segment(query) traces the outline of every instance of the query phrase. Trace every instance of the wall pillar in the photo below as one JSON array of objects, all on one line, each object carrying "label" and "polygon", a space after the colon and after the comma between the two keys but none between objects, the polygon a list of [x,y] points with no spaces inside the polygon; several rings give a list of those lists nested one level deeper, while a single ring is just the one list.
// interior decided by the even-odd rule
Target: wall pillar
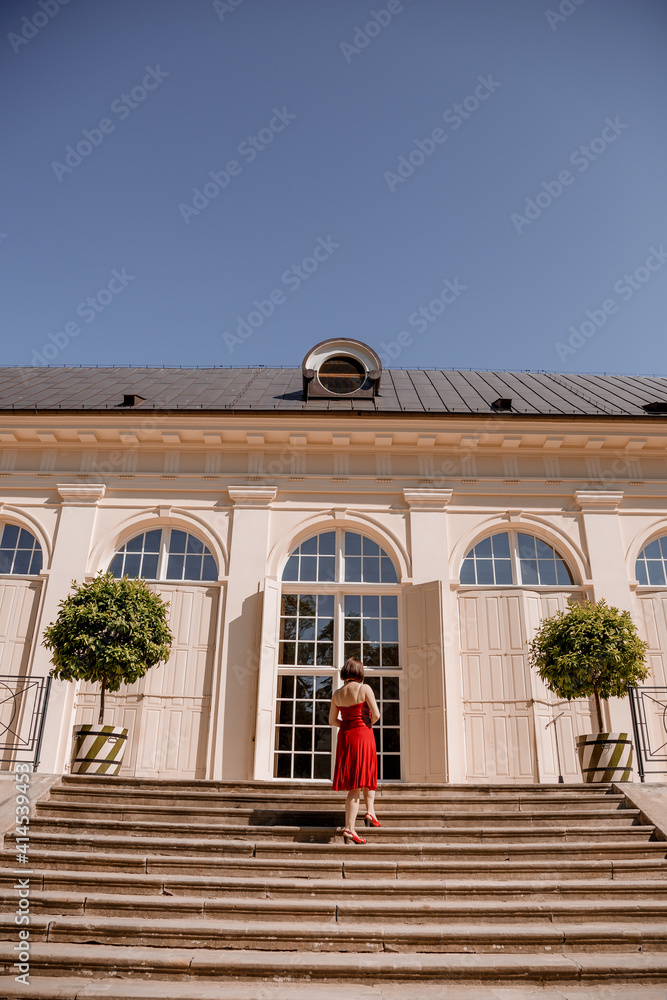
[{"label": "wall pillar", "polygon": [[254,728],[261,641],[261,614],[263,594],[266,579],[269,541],[270,506],[277,493],[277,487],[229,487],[228,492],[233,505],[228,579],[222,635],[223,649],[223,673],[220,684],[220,702],[217,707],[216,736],[213,748],[212,778],[247,780],[252,776],[254,749]]},{"label": "wall pillar", "polygon": [[402,492],[409,507],[409,534],[413,584],[419,584],[435,581],[442,581],[442,641],[443,675],[442,679],[444,712],[443,718],[447,781],[457,783],[465,781],[465,761],[463,719],[463,700],[458,633],[458,618],[455,593],[451,590],[449,569],[450,557],[448,537],[447,508],[453,493],[452,489],[407,489]]},{"label": "wall pillar", "polygon": [[[623,491],[576,491],[575,496],[576,502],[582,512],[585,545],[588,553],[594,601],[605,599],[607,604],[632,613],[632,593],[620,525],[619,507],[623,498]],[[632,722],[628,699],[614,699],[609,700],[603,711],[611,731],[624,731],[632,735]]]},{"label": "wall pillar", "polygon": [[[61,500],[61,504],[51,561],[46,582],[40,617],[36,625],[35,638],[36,647],[32,667],[32,673],[46,675],[52,667],[50,652],[41,644],[44,628],[57,618],[60,601],[70,593],[72,581],[85,582],[98,505],[106,490],[104,484],[63,484],[56,487]],[[45,722],[39,772],[62,773],[70,755],[75,683],[53,679]]]}]

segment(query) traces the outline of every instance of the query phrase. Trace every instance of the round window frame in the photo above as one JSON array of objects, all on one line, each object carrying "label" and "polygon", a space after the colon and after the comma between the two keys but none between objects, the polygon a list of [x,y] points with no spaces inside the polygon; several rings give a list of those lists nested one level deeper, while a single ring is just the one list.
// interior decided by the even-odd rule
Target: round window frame
[{"label": "round window frame", "polygon": [[[318,383],[322,389],[331,394],[338,397],[347,397],[352,396],[365,386],[368,376],[368,370],[362,361],[350,354],[337,353],[326,357],[321,363],[317,370],[316,374]],[[340,360],[345,361],[352,364],[353,367],[358,366],[360,382],[354,388],[347,392],[341,392],[332,388],[322,381],[322,368],[329,363]],[[335,378],[324,373],[324,377]]]}]

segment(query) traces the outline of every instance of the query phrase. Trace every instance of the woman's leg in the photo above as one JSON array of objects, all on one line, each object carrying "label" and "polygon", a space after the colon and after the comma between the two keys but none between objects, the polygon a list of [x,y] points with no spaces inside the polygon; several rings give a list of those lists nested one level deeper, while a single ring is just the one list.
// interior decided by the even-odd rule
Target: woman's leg
[{"label": "woman's leg", "polygon": [[346,829],[356,833],[355,826],[360,799],[360,789],[355,789],[348,792],[345,805],[345,819]]},{"label": "woman's leg", "polygon": [[376,818],[375,813],[374,806],[375,794],[375,790],[367,788],[364,788],[363,790],[366,808],[366,812],[372,816]]}]

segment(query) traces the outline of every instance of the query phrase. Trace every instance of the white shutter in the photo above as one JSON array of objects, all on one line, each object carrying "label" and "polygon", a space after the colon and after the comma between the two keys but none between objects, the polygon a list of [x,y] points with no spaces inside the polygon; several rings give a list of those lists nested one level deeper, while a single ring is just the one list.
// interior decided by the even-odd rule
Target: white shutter
[{"label": "white shutter", "polygon": [[275,717],[278,647],[280,584],[274,580],[266,579],[264,588],[262,610],[257,696],[257,708],[255,732],[254,779],[267,780],[273,778],[273,747],[275,736]]},{"label": "white shutter", "polygon": [[405,593],[405,622],[407,661],[401,683],[406,729],[406,739],[404,744],[405,780],[413,782],[445,782],[447,777],[445,747],[445,717],[443,641],[442,589],[440,580],[409,587]]}]

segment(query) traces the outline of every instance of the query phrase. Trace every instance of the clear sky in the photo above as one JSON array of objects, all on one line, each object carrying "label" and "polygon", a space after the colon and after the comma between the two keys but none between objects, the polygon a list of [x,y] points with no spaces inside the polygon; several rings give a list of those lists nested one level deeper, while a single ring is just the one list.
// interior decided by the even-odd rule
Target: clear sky
[{"label": "clear sky", "polygon": [[5,0],[0,9],[3,157],[0,232],[2,364],[299,365],[309,347],[333,335],[357,338],[375,347],[389,366],[665,373],[665,322],[667,315],[667,3],[658,0],[225,0]]}]

